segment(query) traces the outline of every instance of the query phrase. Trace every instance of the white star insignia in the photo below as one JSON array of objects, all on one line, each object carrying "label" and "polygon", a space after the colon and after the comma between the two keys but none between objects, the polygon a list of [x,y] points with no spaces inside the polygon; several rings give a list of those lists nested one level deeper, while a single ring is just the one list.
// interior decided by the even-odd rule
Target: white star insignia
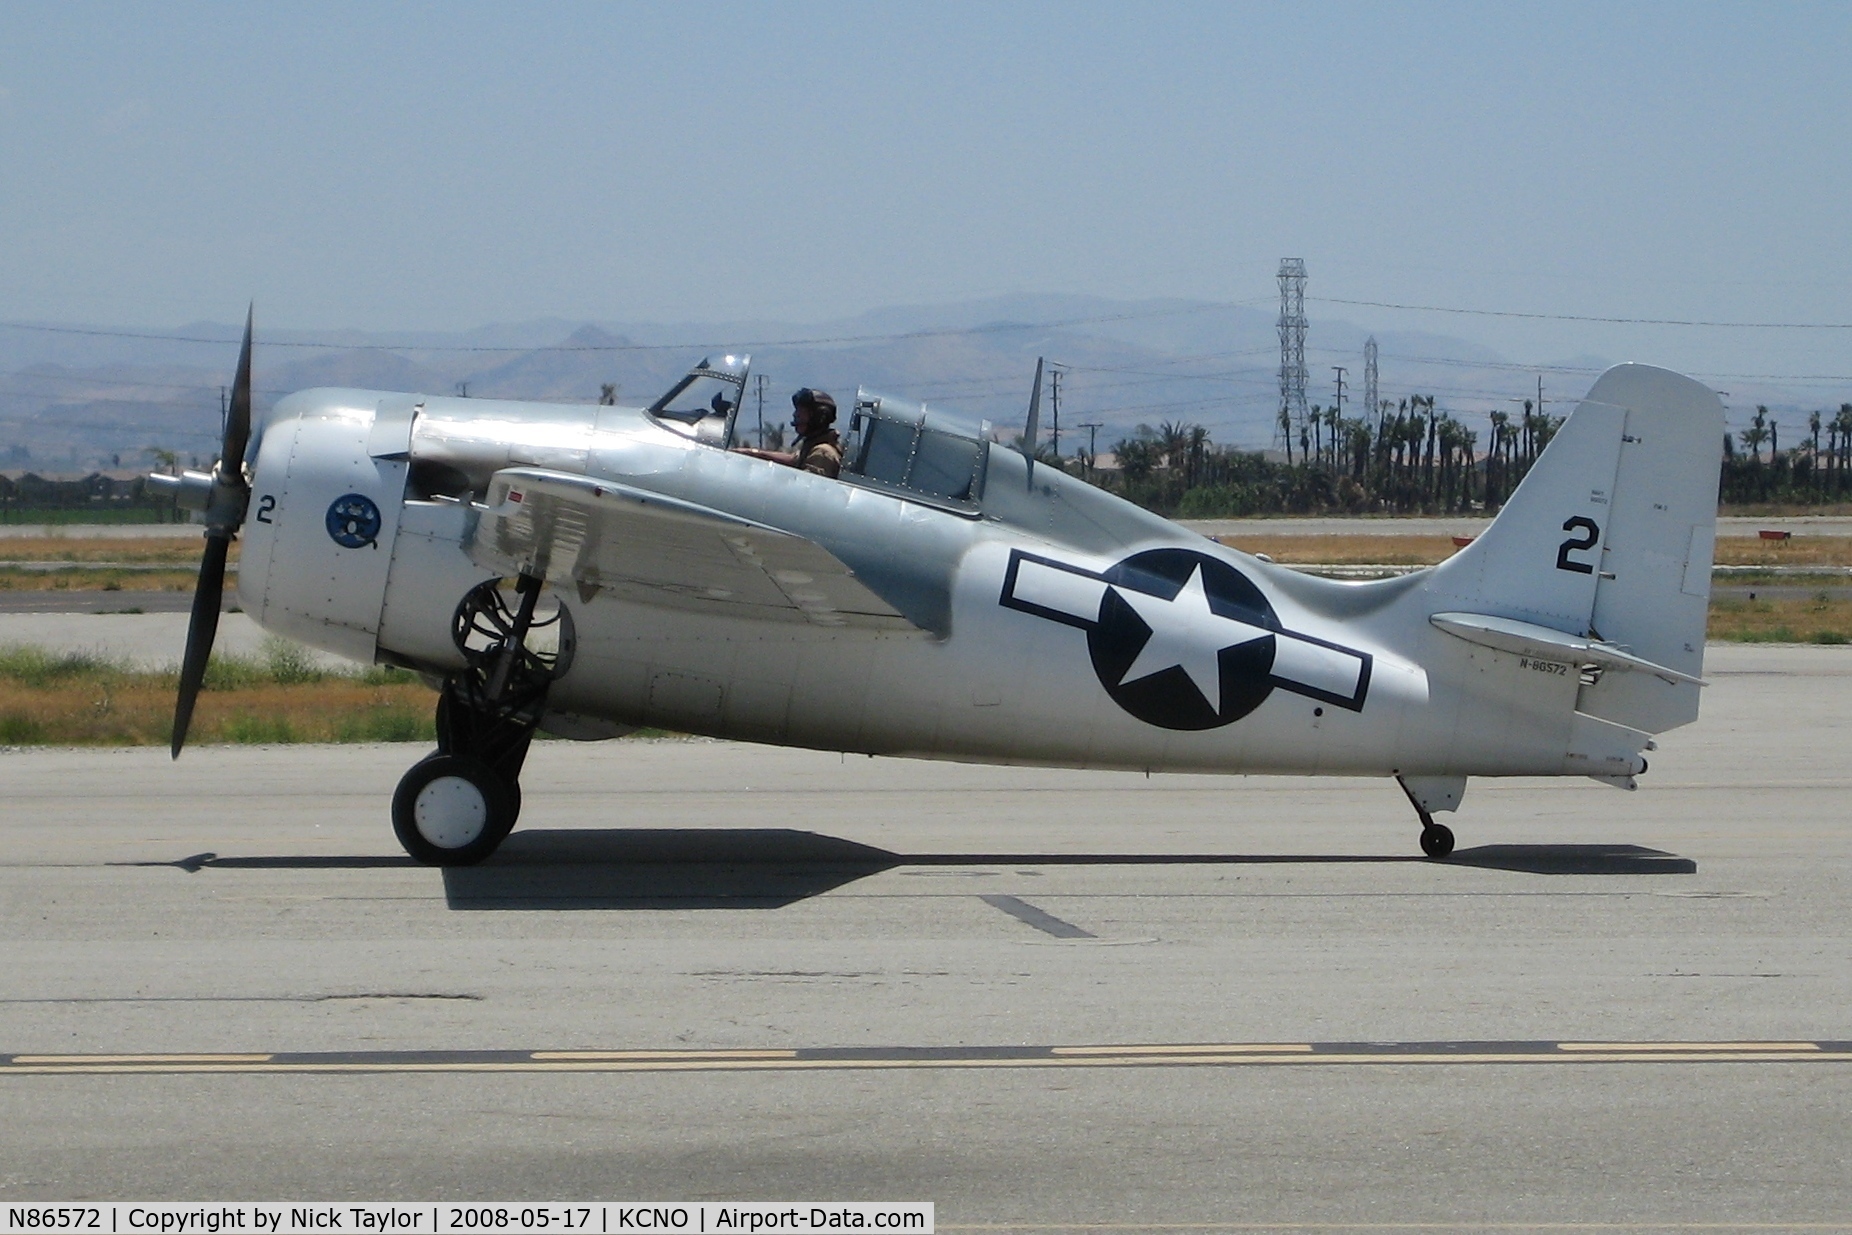
[{"label": "white star insignia", "polygon": [[1114,589],[1150,629],[1151,635],[1120,681],[1120,686],[1177,667],[1181,667],[1212,710],[1219,715],[1221,708],[1219,651],[1265,637],[1271,631],[1215,614],[1208,603],[1200,563],[1175,598],[1167,599],[1127,588]]}]

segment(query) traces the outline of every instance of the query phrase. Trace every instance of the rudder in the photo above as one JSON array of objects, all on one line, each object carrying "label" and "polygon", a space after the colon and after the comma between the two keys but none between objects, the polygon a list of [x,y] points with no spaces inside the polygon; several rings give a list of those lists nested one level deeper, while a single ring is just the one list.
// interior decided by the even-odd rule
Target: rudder
[{"label": "rudder", "polygon": [[[1621,365],[1603,374],[1562,427],[1485,534],[1437,569],[1430,589],[1435,611],[1453,609],[1522,621],[1598,642],[1693,679],[1702,672],[1724,411],[1716,394],[1691,378],[1647,365]],[[1646,732],[1660,732],[1696,719],[1698,685],[1647,672],[1605,672],[1580,690],[1576,711]]]}]

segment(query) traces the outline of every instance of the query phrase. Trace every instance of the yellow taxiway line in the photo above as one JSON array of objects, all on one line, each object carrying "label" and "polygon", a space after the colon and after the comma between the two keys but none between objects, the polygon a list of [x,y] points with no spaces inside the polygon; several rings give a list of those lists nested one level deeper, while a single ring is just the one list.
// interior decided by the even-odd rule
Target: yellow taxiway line
[{"label": "yellow taxiway line", "polygon": [[299,1074],[801,1071],[1123,1067],[1386,1066],[1594,1064],[1852,1063],[1852,1041],[1574,1042],[1273,1043],[1051,1045],[1047,1046],[666,1050],[420,1051],[32,1054],[0,1055],[0,1076],[99,1074],[254,1073]]}]

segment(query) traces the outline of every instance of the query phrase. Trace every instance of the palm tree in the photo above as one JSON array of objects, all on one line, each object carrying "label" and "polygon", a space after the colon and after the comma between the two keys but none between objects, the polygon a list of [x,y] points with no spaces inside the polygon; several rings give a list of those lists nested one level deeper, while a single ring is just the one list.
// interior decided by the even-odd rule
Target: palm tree
[{"label": "palm tree", "polygon": [[1423,468],[1424,498],[1431,501],[1437,494],[1435,471],[1435,456],[1438,429],[1437,416],[1434,396],[1427,396],[1425,400],[1427,408],[1426,439],[1426,451]]},{"label": "palm tree", "polygon": [[1837,424],[1833,422],[1827,422],[1828,437],[1826,470],[1822,478],[1822,486],[1831,487],[1831,478],[1836,477],[1838,454],[1838,433]]},{"label": "palm tree", "polygon": [[1510,419],[1509,414],[1502,410],[1494,410],[1490,413],[1491,435],[1486,463],[1485,501],[1488,508],[1503,501],[1502,477],[1496,471]]},{"label": "palm tree", "polygon": [[1189,441],[1189,426],[1182,422],[1165,421],[1160,424],[1158,431],[1159,442],[1168,467],[1179,476],[1184,474]]},{"label": "palm tree", "polygon": [[1809,483],[1817,492],[1820,486],[1820,439],[1822,424],[1822,414],[1818,409],[1809,414],[1808,424],[1811,442],[1809,460]]},{"label": "palm tree", "polygon": [[1852,403],[1842,403],[1832,424],[1838,431],[1838,448],[1835,469],[1835,492],[1843,491],[1847,469],[1852,467]]},{"label": "palm tree", "polygon": [[1739,437],[1745,449],[1749,450],[1755,463],[1760,466],[1760,450],[1762,443],[1768,439],[1767,418],[1768,410],[1766,406],[1758,405],[1751,427],[1739,432]]}]

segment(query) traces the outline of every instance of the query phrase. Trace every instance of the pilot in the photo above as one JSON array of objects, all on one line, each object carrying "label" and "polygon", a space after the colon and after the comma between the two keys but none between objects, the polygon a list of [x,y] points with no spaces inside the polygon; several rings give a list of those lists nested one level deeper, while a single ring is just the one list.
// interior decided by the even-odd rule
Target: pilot
[{"label": "pilot", "polygon": [[736,447],[737,452],[832,478],[839,476],[843,458],[840,438],[833,426],[837,413],[836,403],[828,393],[803,387],[792,396],[793,412],[792,423],[796,433],[795,449],[788,452]]}]

